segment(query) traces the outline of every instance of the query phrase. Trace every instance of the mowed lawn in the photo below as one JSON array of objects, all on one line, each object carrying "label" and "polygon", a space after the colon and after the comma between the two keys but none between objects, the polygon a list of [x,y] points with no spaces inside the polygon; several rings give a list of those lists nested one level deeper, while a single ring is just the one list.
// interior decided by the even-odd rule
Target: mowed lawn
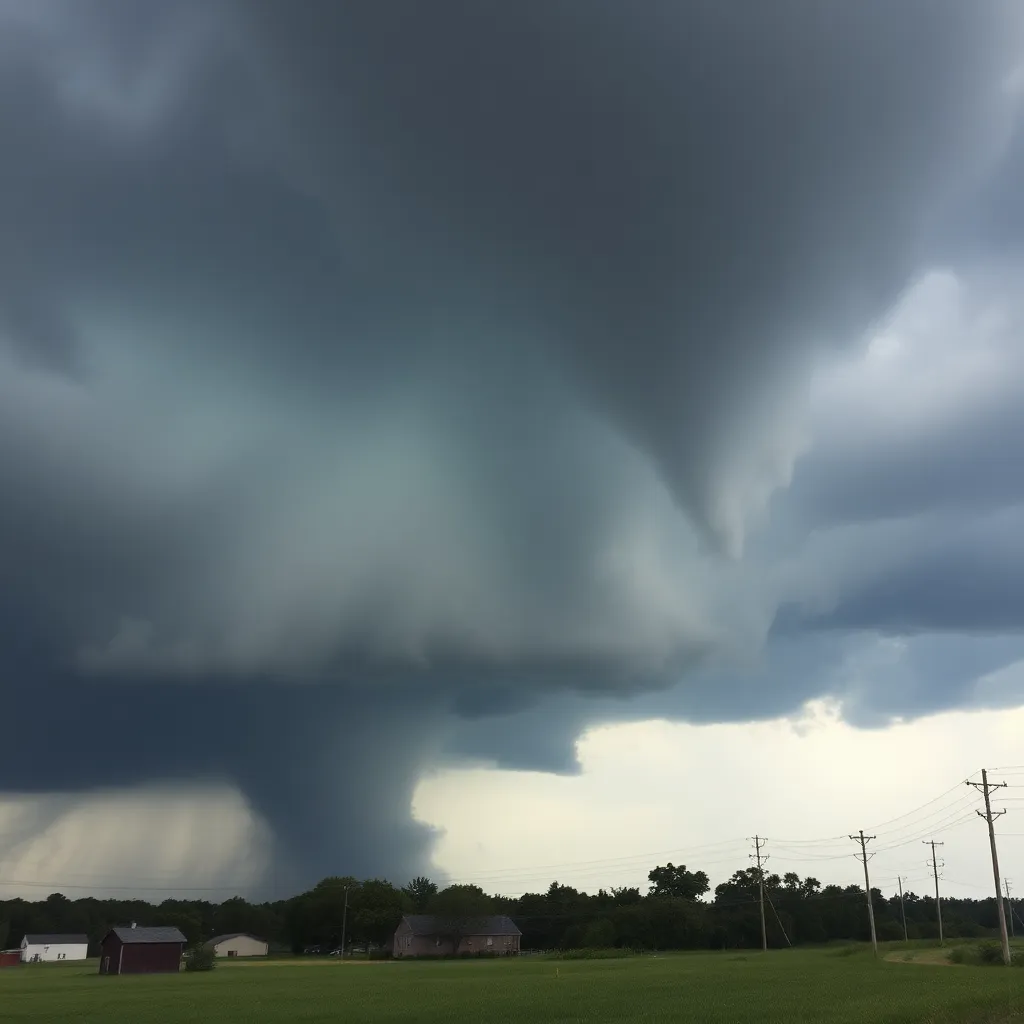
[{"label": "mowed lawn", "polygon": [[133,1024],[214,1021],[218,1024],[341,1021],[431,1024],[435,1022],[548,1022],[560,1024],[630,1022],[816,1022],[1003,1022],[1024,1018],[1024,968],[931,966],[873,960],[870,954],[837,949],[759,953],[681,954],[614,960],[558,961],[529,958],[491,962],[359,963],[285,961],[222,963],[212,973],[169,976],[98,977],[94,963],[0,969],[0,1019],[4,1022],[95,1022]]}]

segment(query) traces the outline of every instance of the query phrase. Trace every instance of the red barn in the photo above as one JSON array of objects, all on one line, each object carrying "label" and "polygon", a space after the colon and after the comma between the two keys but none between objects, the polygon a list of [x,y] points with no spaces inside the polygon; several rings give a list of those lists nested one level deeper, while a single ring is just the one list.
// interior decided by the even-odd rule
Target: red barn
[{"label": "red barn", "polygon": [[134,923],[130,926],[116,927],[110,930],[101,942],[100,974],[157,973],[178,973],[186,938],[176,927],[137,927]]},{"label": "red barn", "polygon": [[0,967],[16,966],[21,963],[21,957],[20,950],[17,949],[13,950],[8,950],[0,951]]}]

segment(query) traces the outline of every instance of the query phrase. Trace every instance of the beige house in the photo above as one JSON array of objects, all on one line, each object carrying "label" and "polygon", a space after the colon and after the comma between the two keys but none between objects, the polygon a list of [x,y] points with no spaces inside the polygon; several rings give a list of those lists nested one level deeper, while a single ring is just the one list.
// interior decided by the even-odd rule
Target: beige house
[{"label": "beige house", "polygon": [[394,935],[392,953],[395,958],[412,957],[430,957],[460,955],[514,955],[519,953],[521,932],[511,919],[504,915],[462,918],[427,915],[405,915]]},{"label": "beige house", "polygon": [[216,936],[208,941],[205,945],[212,947],[217,957],[238,957],[267,956],[269,947],[267,941],[245,933],[233,933],[224,935]]}]

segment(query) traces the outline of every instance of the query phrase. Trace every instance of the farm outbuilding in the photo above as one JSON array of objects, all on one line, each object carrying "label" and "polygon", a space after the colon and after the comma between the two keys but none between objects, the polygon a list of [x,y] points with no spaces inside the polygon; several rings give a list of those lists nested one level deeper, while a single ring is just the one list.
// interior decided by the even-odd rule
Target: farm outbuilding
[{"label": "farm outbuilding", "polygon": [[33,933],[24,935],[20,949],[20,960],[27,963],[72,960],[86,960],[88,950],[88,936],[83,934],[49,934]]},{"label": "farm outbuilding", "polygon": [[134,923],[129,926],[112,928],[102,940],[99,973],[112,975],[134,973],[175,973],[179,971],[183,949],[186,943],[185,936],[175,927],[137,927]]},{"label": "farm outbuilding", "polygon": [[239,957],[262,956],[268,955],[269,945],[267,941],[246,933],[230,933],[213,937],[205,945],[213,949],[215,956],[220,957]]},{"label": "farm outbuilding", "polygon": [[392,953],[395,958],[464,955],[516,955],[520,949],[521,931],[509,917],[501,915],[462,918],[430,915],[405,915],[394,935]]},{"label": "farm outbuilding", "polygon": [[6,950],[0,951],[0,968],[18,966],[21,962],[21,957],[19,948],[14,950]]}]

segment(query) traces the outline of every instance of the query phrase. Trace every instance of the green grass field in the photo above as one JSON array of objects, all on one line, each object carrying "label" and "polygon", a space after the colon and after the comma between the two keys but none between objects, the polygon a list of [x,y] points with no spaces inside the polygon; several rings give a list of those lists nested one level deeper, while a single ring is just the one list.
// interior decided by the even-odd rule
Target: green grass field
[{"label": "green grass field", "polygon": [[339,1021],[431,1024],[435,1022],[548,1022],[554,1024],[633,1022],[779,1022],[857,1022],[1001,1022],[1024,1019],[1024,969],[962,967],[873,959],[867,951],[843,949],[650,956],[616,960],[558,961],[535,958],[486,962],[356,963],[286,961],[221,963],[214,972],[165,976],[99,977],[94,963],[0,969],[0,1019],[4,1022],[104,1022],[108,1024],[169,1024],[215,1020],[218,1024]]}]

